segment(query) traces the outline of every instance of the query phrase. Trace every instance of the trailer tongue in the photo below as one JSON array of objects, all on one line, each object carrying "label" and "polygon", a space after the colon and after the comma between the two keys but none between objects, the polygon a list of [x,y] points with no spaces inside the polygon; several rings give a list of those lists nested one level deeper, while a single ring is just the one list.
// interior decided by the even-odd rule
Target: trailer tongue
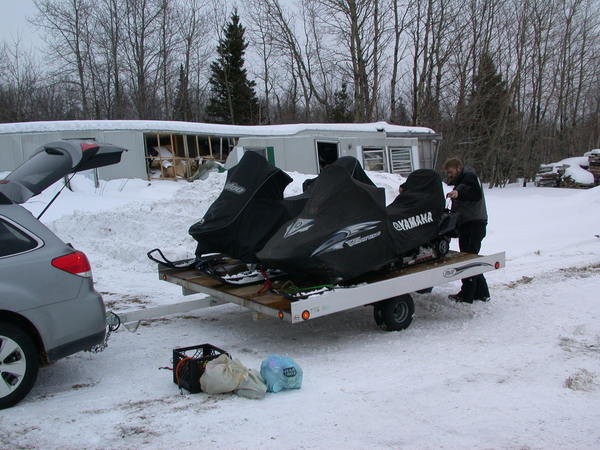
[{"label": "trailer tongue", "polygon": [[[414,304],[410,293],[464,278],[503,268],[505,264],[505,252],[486,256],[451,252],[442,259],[416,265],[384,273],[372,273],[355,280],[351,286],[315,287],[313,292],[303,290],[302,298],[297,299],[283,293],[285,280],[273,280],[272,289],[267,291],[261,290],[263,284],[254,284],[242,286],[230,284],[218,279],[212,278],[195,269],[186,268],[178,269],[158,264],[159,279],[181,286],[185,296],[200,293],[209,295],[202,303],[197,300],[189,302],[189,310],[225,303],[234,303],[245,307],[260,315],[274,317],[294,324],[364,305],[373,305],[375,320],[379,326],[390,331],[404,329],[410,325],[414,311]],[[180,312],[186,309],[184,302],[173,306]],[[312,285],[308,283],[300,288]]]}]

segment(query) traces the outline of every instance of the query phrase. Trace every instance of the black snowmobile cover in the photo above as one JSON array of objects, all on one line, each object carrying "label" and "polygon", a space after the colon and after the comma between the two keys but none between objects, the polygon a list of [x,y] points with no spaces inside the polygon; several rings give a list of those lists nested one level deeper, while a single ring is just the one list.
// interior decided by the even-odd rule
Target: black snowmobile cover
[{"label": "black snowmobile cover", "polygon": [[439,236],[440,219],[445,206],[445,202],[441,178],[435,171],[428,169],[420,169],[411,173],[402,187],[404,191],[386,208],[389,219],[390,231],[394,244],[396,255],[401,256],[414,249],[435,239]]},{"label": "black snowmobile cover", "polygon": [[[332,164],[344,168],[348,172],[351,177],[360,182],[373,186],[375,185],[365,172],[357,159],[353,157],[349,156],[339,158]],[[308,190],[312,184],[317,178],[313,178],[305,180],[302,186],[304,192],[308,191]]]},{"label": "black snowmobile cover", "polygon": [[190,227],[189,233],[198,243],[196,251],[197,256],[208,253],[223,253],[248,263],[257,262],[256,253],[282,224],[290,218],[288,210],[282,201],[285,188],[292,180],[286,173],[270,164],[261,156],[255,152],[247,151],[243,156],[239,163],[228,171],[225,186],[219,197],[215,200],[201,220]]},{"label": "black snowmobile cover", "polygon": [[321,173],[308,188],[309,198],[300,215],[284,224],[265,245],[257,255],[261,262],[269,267],[282,269],[291,274],[307,274],[319,280],[340,281],[354,278],[366,272],[377,269],[393,261],[395,256],[391,239],[387,227],[384,190],[374,185],[354,158],[345,157],[324,168]]},{"label": "black snowmobile cover", "polygon": [[371,271],[377,270],[438,237],[440,217],[444,208],[444,196],[440,177],[432,170],[418,170],[410,174],[403,187],[404,191],[386,209],[384,190],[376,187],[362,169],[356,159],[348,157],[325,168],[308,188],[309,198],[300,215],[284,224],[256,255],[266,266],[281,269],[293,274],[305,274],[320,280],[337,282],[354,278]]}]

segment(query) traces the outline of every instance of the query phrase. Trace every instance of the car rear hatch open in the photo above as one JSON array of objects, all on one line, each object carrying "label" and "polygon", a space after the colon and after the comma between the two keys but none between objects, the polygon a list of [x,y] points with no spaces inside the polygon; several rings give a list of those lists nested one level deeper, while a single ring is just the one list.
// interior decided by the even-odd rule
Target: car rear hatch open
[{"label": "car rear hatch open", "polygon": [[121,156],[125,149],[109,144],[80,140],[62,140],[43,145],[26,161],[0,182],[0,203],[24,203],[32,197],[39,194],[57,181],[68,174],[115,164],[121,161]]}]

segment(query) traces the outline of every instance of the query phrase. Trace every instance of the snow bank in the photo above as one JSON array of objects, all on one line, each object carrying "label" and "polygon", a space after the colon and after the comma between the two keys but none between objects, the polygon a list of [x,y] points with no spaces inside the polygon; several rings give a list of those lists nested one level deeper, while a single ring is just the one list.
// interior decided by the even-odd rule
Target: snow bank
[{"label": "snow bank", "polygon": [[[188,235],[188,228],[203,216],[208,208],[221,192],[225,182],[226,174],[212,173],[207,179],[184,184],[171,182],[177,188],[165,190],[162,184],[157,186],[135,183],[133,188],[144,194],[112,207],[97,207],[92,210],[83,210],[81,206],[71,213],[55,220],[50,224],[50,228],[64,240],[82,244],[77,247],[93,256],[95,260],[95,268],[119,267],[126,272],[150,272],[155,270],[155,265],[145,256],[148,251],[157,247],[166,250],[170,258],[177,260],[193,257],[196,242]],[[90,194],[100,200],[104,197],[111,199],[118,196],[116,183],[109,182],[101,195]]]},{"label": "snow bank", "polygon": [[570,265],[586,264],[594,260],[599,250],[600,241],[594,236],[600,233],[600,186],[588,190],[552,189],[530,187],[526,188],[511,186],[504,189],[485,190],[489,217],[487,236],[482,243],[482,253],[488,254],[506,250],[507,258],[507,266],[502,275],[508,278],[534,274]]}]

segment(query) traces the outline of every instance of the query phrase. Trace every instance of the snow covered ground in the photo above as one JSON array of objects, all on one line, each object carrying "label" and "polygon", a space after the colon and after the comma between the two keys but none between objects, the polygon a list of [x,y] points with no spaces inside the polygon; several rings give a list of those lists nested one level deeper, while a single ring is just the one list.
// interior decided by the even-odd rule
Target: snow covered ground
[{"label": "snow covered ground", "polygon": [[[585,190],[511,187],[486,191],[490,223],[481,253],[507,251],[507,268],[488,275],[493,301],[468,305],[450,303],[446,296],[457,291],[458,283],[437,287],[431,295],[415,295],[417,307],[414,323],[406,331],[390,333],[375,328],[371,308],[360,308],[296,325],[271,320],[253,321],[248,311],[232,304],[144,323],[133,333],[123,329],[112,335],[108,349],[97,355],[79,353],[40,371],[38,383],[27,399],[10,410],[0,411],[0,447],[86,448],[208,448],[600,448],[600,238],[600,188]],[[88,254],[98,287],[110,309],[121,310],[174,302],[183,299],[178,288],[158,280],[152,263],[144,256],[148,250],[159,246],[175,259],[193,255],[194,243],[186,232],[219,194],[226,176],[213,173],[207,180],[185,183],[120,180],[102,184],[97,190],[82,176],[74,177],[74,192],[65,191],[42,219],[62,238]],[[304,368],[304,385],[301,390],[269,395],[259,402],[234,396],[182,395],[171,381],[171,372],[158,368],[170,365],[171,348],[208,342],[227,350],[249,367],[258,368],[262,359],[272,353],[289,354]],[[371,174],[376,183],[385,187],[391,202],[401,179],[393,175]],[[50,190],[26,204],[33,213],[40,211],[53,194]],[[285,194],[299,193],[305,175],[293,174],[294,182]]]}]

